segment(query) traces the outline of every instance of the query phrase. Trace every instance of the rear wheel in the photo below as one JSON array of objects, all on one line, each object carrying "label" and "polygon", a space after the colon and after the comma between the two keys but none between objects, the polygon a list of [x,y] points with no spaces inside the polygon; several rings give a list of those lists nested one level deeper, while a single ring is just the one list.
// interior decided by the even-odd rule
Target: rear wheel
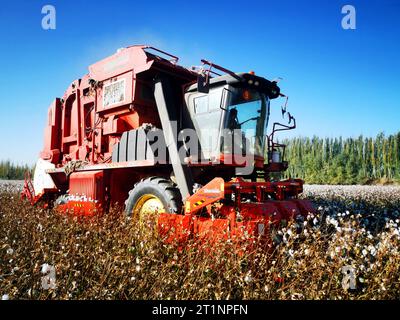
[{"label": "rear wheel", "polygon": [[142,227],[153,229],[155,229],[157,222],[158,213],[180,213],[182,206],[182,199],[179,190],[173,182],[167,179],[159,177],[151,177],[138,182],[133,189],[129,192],[129,196],[125,203],[125,211],[126,215],[133,218]]}]

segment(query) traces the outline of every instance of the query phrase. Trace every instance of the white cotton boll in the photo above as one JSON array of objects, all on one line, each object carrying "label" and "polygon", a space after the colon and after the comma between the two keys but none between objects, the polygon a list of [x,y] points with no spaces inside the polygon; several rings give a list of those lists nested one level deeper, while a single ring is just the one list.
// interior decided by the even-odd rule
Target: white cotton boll
[{"label": "white cotton boll", "polygon": [[331,219],[328,215],[326,218],[326,223],[329,224],[330,224]]},{"label": "white cotton boll", "polygon": [[10,248],[8,249],[7,250],[7,254],[12,255],[14,252],[15,251],[11,248]]},{"label": "white cotton boll", "polygon": [[374,246],[370,245],[368,248],[369,252],[370,250],[371,255],[375,256],[376,252],[376,248]]},{"label": "white cotton boll", "polygon": [[47,274],[50,270],[51,266],[49,264],[45,263],[41,266],[41,273],[43,274]]},{"label": "white cotton boll", "polygon": [[244,279],[244,280],[246,283],[250,283],[252,280],[252,278],[250,274],[247,274]]},{"label": "white cotton boll", "polygon": [[9,295],[8,294],[4,294],[3,296],[2,294],[2,299],[0,300],[9,300]]}]

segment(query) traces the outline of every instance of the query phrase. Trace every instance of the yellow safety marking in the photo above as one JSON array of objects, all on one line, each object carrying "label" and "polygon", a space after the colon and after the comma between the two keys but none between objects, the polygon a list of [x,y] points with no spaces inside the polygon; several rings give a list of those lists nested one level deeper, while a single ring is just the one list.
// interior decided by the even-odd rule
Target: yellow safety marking
[{"label": "yellow safety marking", "polygon": [[201,201],[197,201],[194,205],[194,206],[198,206],[205,202],[205,200],[199,200]]}]

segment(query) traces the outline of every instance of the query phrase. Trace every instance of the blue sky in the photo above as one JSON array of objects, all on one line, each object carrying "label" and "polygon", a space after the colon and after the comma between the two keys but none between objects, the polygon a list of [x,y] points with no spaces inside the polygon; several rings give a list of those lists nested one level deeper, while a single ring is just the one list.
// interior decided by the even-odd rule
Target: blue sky
[{"label": "blue sky", "polygon": [[[253,70],[258,74],[270,78],[282,77],[280,84],[282,91],[290,96],[289,110],[297,117],[298,128],[289,135],[311,136],[315,134],[321,136],[373,136],[382,131],[389,135],[400,130],[400,105],[398,95],[400,91],[400,0],[328,1],[238,1],[151,1],[68,1],[8,1],[0,0],[0,33],[1,37],[0,64],[1,75],[0,80],[0,159],[10,159],[18,163],[34,163],[43,144],[43,132],[48,107],[54,97],[61,96],[71,82],[87,73],[87,66],[115,52],[118,48],[133,44],[151,44],[181,57],[180,63],[186,66],[198,65],[202,57],[239,72]],[[356,9],[356,30],[341,29],[341,7],[351,3]],[[56,7],[56,30],[43,30],[41,8],[48,3]],[[273,113],[279,114],[280,104],[275,101]]]}]

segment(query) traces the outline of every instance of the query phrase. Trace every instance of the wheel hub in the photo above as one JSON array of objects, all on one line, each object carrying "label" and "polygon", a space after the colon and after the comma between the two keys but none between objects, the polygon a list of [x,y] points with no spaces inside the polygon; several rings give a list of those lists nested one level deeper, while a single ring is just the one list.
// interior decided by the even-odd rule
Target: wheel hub
[{"label": "wheel hub", "polygon": [[146,227],[154,230],[156,226],[158,214],[165,211],[164,205],[159,198],[154,195],[150,194],[145,194],[139,198],[135,205],[133,209],[132,216],[137,217],[140,227]]}]

